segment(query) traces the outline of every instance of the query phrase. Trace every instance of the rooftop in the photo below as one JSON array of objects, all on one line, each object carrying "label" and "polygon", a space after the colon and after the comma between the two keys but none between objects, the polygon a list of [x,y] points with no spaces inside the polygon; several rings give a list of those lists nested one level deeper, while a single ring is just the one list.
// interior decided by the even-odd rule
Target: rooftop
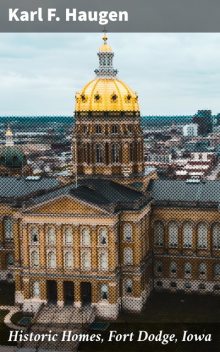
[{"label": "rooftop", "polygon": [[160,204],[175,205],[175,206],[182,205],[196,206],[203,205],[207,207],[210,206],[218,206],[220,202],[220,181],[208,181],[189,182],[181,180],[155,180],[150,182],[149,189],[148,189],[156,203],[156,204]]},{"label": "rooftop", "polygon": [[18,177],[0,177],[0,199],[11,199],[15,200],[19,198],[24,198],[29,197],[40,192],[49,190],[59,186],[59,182],[54,178],[46,178],[42,177],[42,178],[27,177],[27,178],[22,177],[16,178]]},{"label": "rooftop", "polygon": [[88,179],[84,180],[80,180],[77,189],[74,183],[47,192],[41,195],[33,197],[32,199],[24,203],[26,208],[61,197],[62,196],[67,196],[80,199],[89,203],[100,207],[112,213],[121,210],[135,210],[139,209],[151,199],[145,197],[142,193],[131,189],[127,187],[114,182],[110,180],[102,179]]}]

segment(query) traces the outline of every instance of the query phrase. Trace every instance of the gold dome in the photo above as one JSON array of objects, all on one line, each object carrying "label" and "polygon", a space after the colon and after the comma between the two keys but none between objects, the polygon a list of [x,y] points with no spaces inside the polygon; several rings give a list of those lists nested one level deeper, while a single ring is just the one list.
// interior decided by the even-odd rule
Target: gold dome
[{"label": "gold dome", "polygon": [[105,33],[103,37],[103,43],[98,52],[99,62],[99,68],[95,70],[97,78],[87,83],[81,91],[76,94],[76,105],[75,112],[86,111],[108,111],[115,112],[113,111],[121,112],[126,111],[135,112],[139,112],[138,98],[137,94],[125,83],[117,78],[117,70],[113,68],[113,60],[114,54],[111,48],[107,43],[108,38]]},{"label": "gold dome", "polygon": [[5,133],[5,136],[8,137],[13,136],[13,133],[11,129],[9,128],[11,127],[8,127]]},{"label": "gold dome", "polygon": [[80,92],[76,94],[76,111],[80,112],[81,111],[139,111],[139,107],[137,94],[131,89],[122,81],[116,78],[97,78],[88,83],[84,87]]}]

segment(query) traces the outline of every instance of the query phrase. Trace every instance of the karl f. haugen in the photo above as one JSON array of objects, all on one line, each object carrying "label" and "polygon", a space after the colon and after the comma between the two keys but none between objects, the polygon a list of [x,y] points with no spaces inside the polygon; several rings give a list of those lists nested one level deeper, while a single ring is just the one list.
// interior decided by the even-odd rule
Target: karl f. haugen
[{"label": "karl f. haugen", "polygon": [[10,8],[8,15],[9,22],[42,22],[46,21],[51,22],[57,21],[56,22],[62,21],[71,22],[96,22],[100,25],[106,25],[110,22],[128,22],[128,11],[79,11],[75,8],[70,9],[69,7],[65,9],[64,13],[59,13],[61,12],[54,8],[50,8],[46,11],[43,11],[43,8],[38,8],[37,10],[33,10],[25,11],[18,8]]}]

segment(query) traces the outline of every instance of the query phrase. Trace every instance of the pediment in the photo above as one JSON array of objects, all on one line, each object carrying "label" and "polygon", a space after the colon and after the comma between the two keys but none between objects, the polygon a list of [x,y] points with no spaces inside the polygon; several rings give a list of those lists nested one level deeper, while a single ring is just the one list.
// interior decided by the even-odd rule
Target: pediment
[{"label": "pediment", "polygon": [[108,213],[106,209],[97,206],[82,200],[75,197],[66,196],[62,196],[62,197],[57,198],[25,209],[25,212],[37,214],[45,214],[74,215],[97,215],[105,213],[105,214]]}]

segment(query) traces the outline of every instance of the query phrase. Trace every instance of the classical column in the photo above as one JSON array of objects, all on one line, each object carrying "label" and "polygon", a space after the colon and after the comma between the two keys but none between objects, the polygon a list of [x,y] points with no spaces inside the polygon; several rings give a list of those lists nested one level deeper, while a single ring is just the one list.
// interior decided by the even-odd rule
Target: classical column
[{"label": "classical column", "polygon": [[91,287],[92,295],[92,304],[93,304],[97,303],[98,299],[98,294],[99,292],[97,290],[98,286],[96,280],[95,280],[91,282],[92,288]]},{"label": "classical column", "polygon": [[20,239],[20,235],[19,231],[20,227],[20,221],[19,219],[15,219],[13,223],[13,232],[14,250],[14,261],[15,265],[19,265],[20,263],[21,258],[20,257],[20,243],[21,245]]},{"label": "classical column", "polygon": [[133,247],[133,251],[134,251],[133,255],[134,257],[133,259],[134,265],[140,265],[142,257],[141,252],[141,223],[139,222],[133,224],[133,241],[131,241],[135,244]]},{"label": "classical column", "polygon": [[80,257],[81,255],[81,235],[80,228],[79,226],[75,226],[73,232],[73,239],[74,257],[74,261],[75,267],[76,269],[80,269],[81,263]]},{"label": "classical column", "polygon": [[179,250],[182,251],[183,249],[183,223],[180,223],[178,227],[178,236]]},{"label": "classical column", "polygon": [[75,283],[74,281],[74,305],[77,307],[81,307],[81,291],[80,282],[76,281]]},{"label": "classical column", "polygon": [[15,303],[18,304],[23,302],[23,296],[22,285],[21,276],[19,272],[15,272],[14,276],[15,284]]},{"label": "classical column", "polygon": [[122,164],[129,164],[130,160],[129,149],[129,143],[126,143],[122,145]]},{"label": "classical column", "polygon": [[98,268],[98,252],[97,248],[98,242],[98,235],[97,228],[98,227],[94,226],[89,227],[91,228],[91,265],[92,270],[97,270]]},{"label": "classical column", "polygon": [[193,225],[192,232],[192,249],[193,251],[197,251],[197,244],[198,232],[198,228],[197,224],[193,224],[192,227]]},{"label": "classical column", "polygon": [[14,276],[15,282],[15,291],[21,291],[22,289],[21,277],[19,272],[16,272]]},{"label": "classical column", "polygon": [[63,261],[63,236],[62,229],[63,231],[62,225],[56,225],[56,257],[57,269],[62,269],[64,264]]},{"label": "classical column", "polygon": [[29,241],[28,228],[27,224],[23,223],[22,226],[22,247],[23,263],[24,268],[28,268],[30,263],[29,262]]},{"label": "classical column", "polygon": [[116,240],[116,230],[114,227],[110,227],[108,233],[108,256],[109,270],[111,271],[115,270],[118,265],[118,250]]},{"label": "classical column", "polygon": [[211,256],[213,255],[212,250],[213,252],[213,240],[212,231],[212,227],[210,223],[208,227],[207,242],[207,250],[211,255]]},{"label": "classical column", "polygon": [[30,288],[30,282],[29,278],[23,278],[23,289],[24,299],[29,299],[31,297]]},{"label": "classical column", "polygon": [[47,293],[46,280],[42,279],[44,280],[40,281],[40,296],[41,300],[47,301]]},{"label": "classical column", "polygon": [[149,217],[147,214],[145,217],[145,226],[144,233],[145,249],[145,255],[149,252],[150,246],[150,226]]},{"label": "classical column", "polygon": [[63,307],[64,303],[64,298],[63,285],[63,281],[59,280],[57,282],[57,305],[61,307]]},{"label": "classical column", "polygon": [[139,278],[134,278],[133,281],[133,296],[136,297],[140,297],[141,295],[141,279]]},{"label": "classical column", "polygon": [[110,304],[116,304],[118,300],[118,294],[117,283],[113,282],[110,282],[108,285],[109,291],[109,295],[108,300]]},{"label": "classical column", "polygon": [[40,267],[42,268],[46,268],[46,236],[45,226],[43,225],[41,225],[37,228],[39,228],[39,243],[40,247],[39,251],[40,257]]},{"label": "classical column", "polygon": [[164,248],[166,252],[166,254],[169,250],[169,230],[168,226],[169,227],[168,223],[164,223]]}]

